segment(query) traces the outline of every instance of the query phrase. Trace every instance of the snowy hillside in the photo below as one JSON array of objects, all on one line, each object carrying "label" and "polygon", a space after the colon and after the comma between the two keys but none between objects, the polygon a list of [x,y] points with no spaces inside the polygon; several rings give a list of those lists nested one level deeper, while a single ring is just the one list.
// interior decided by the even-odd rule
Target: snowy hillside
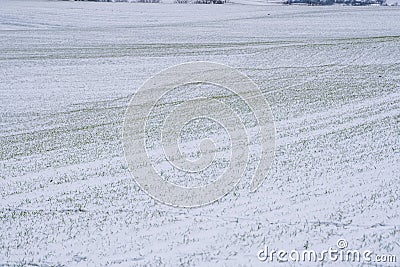
[{"label": "snowy hillside", "polygon": [[[189,266],[277,266],[257,259],[257,252],[266,245],[275,249],[326,249],[335,245],[338,239],[345,238],[350,249],[369,249],[376,254],[397,255],[397,263],[386,263],[378,266],[399,266],[400,257],[400,9],[396,7],[332,7],[234,5],[181,5],[5,0],[0,4],[0,145],[0,265],[41,266]],[[260,88],[272,109],[276,130],[276,158],[266,180],[255,193],[249,193],[247,180],[241,182],[236,190],[213,204],[194,209],[174,208],[155,201],[138,187],[128,172],[121,141],[124,115],[129,102],[139,86],[156,73],[168,67],[189,61],[214,61],[234,67],[250,77]],[[293,262],[289,266],[321,266],[321,263]],[[344,263],[325,262],[324,266],[350,266]]]}]

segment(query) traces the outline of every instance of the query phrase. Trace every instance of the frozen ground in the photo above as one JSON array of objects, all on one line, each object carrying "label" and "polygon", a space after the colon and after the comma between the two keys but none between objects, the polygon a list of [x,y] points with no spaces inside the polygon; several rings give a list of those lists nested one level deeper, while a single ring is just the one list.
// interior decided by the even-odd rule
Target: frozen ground
[{"label": "frozen ground", "polygon": [[[312,249],[334,248],[337,238],[346,238],[351,248],[370,249],[376,253],[397,255],[399,265],[400,249],[400,9],[393,7],[309,7],[297,6],[132,4],[36,1],[2,1],[0,7],[0,196],[0,265],[12,264],[41,266],[64,265],[122,265],[220,265],[276,265],[258,262],[256,253],[265,245],[279,249],[302,249],[305,243]],[[247,180],[240,184],[238,190],[212,205],[194,209],[172,208],[156,202],[139,189],[127,172],[120,140],[124,111],[135,90],[151,75],[171,65],[194,60],[209,60],[227,64],[240,70],[258,83],[272,108],[276,123],[277,141],[276,160],[265,182],[256,193],[249,194]]]}]

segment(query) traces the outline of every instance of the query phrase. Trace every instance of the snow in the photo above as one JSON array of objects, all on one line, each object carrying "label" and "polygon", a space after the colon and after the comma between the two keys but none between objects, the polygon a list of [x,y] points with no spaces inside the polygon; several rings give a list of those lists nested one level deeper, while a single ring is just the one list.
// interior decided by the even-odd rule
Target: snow
[{"label": "snow", "polygon": [[[127,266],[174,265],[268,265],[257,260],[257,253],[266,244],[272,248],[301,249],[307,241],[310,248],[325,249],[334,246],[339,238],[345,238],[351,248],[369,249],[376,253],[400,255],[400,135],[400,48],[398,7],[351,7],[339,6],[319,7],[240,4],[212,5],[180,5],[6,0],[0,5],[0,145],[0,264],[89,266],[110,265]],[[216,61],[238,69],[259,85],[272,109],[276,128],[276,158],[271,170],[262,186],[254,193],[249,193],[247,180],[241,182],[236,190],[217,202],[201,208],[187,209],[170,207],[157,202],[141,191],[129,174],[123,155],[121,139],[124,114],[129,101],[139,86],[152,75],[175,64],[198,60]],[[311,266],[310,262],[291,265]]]}]

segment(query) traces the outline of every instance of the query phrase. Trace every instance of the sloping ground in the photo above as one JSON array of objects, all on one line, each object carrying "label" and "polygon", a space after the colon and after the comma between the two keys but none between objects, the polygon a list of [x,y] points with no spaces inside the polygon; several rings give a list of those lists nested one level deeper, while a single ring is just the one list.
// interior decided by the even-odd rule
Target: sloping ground
[{"label": "sloping ground", "polygon": [[[0,171],[0,264],[39,265],[178,265],[268,265],[257,261],[257,252],[266,245],[278,249],[302,249],[306,243],[310,249],[322,250],[334,247],[338,238],[346,238],[350,248],[369,249],[378,254],[392,254],[400,257],[399,157],[400,83],[400,34],[397,8],[305,7],[265,7],[232,5],[218,6],[146,5],[99,3],[6,1],[0,8],[0,88],[1,92]],[[194,209],[172,208],[154,201],[138,188],[127,172],[120,139],[125,108],[137,87],[153,74],[171,65],[194,60],[211,60],[239,68],[259,85],[272,108],[275,118],[277,138],[276,158],[272,169],[262,187],[255,193],[248,193],[248,181],[243,181],[238,189],[212,205]],[[311,263],[290,263],[307,266]]]},{"label": "sloping ground", "polygon": [[250,5],[257,5],[262,6],[267,5],[265,6],[272,5],[280,5],[284,3],[284,1],[280,0],[231,0],[228,2],[233,4]]}]

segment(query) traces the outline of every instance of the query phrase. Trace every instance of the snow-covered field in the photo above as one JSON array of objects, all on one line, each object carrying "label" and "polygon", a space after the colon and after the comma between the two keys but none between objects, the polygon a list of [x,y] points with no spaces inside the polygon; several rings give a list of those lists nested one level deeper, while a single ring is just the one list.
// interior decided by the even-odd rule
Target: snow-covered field
[{"label": "snow-covered field", "polygon": [[[307,248],[319,250],[334,247],[338,238],[345,238],[352,249],[368,249],[377,254],[397,254],[397,262],[378,266],[397,266],[400,262],[400,7],[348,7],[266,6],[238,4],[220,5],[186,5],[29,1],[1,1],[0,8],[0,249],[0,265],[69,266],[119,265],[124,266],[165,265],[274,266],[278,263],[258,262],[257,252],[264,247],[289,250]],[[141,191],[130,176],[124,159],[121,138],[124,113],[130,99],[145,80],[163,69],[179,63],[198,60],[214,61],[237,68],[257,83],[272,108],[276,129],[276,158],[267,179],[256,193],[248,193],[248,181],[241,182],[236,190],[212,205],[194,209],[174,208],[157,202]],[[282,265],[310,265],[310,263],[287,263]],[[329,263],[338,266],[346,266],[350,263]]]}]

